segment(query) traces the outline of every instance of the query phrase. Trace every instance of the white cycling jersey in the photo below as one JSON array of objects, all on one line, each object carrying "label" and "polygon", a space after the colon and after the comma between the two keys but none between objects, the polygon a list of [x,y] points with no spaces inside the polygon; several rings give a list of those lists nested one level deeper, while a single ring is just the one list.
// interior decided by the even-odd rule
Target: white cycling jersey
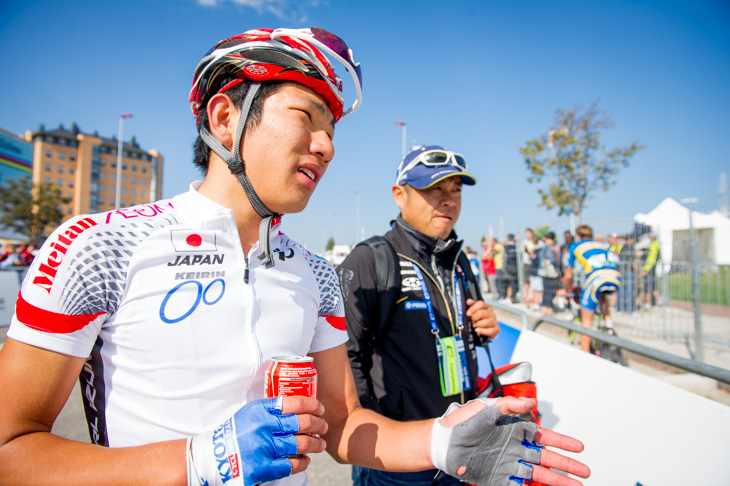
[{"label": "white cycling jersey", "polygon": [[[347,340],[342,299],[336,274],[328,261],[315,256],[280,232],[278,223],[272,228],[271,243],[276,266],[266,270],[257,259],[258,244],[253,247],[246,263],[232,212],[199,194],[196,182],[187,193],[160,202],[69,219],[46,240],[25,277],[8,336],[23,343],[87,359],[80,378],[92,442],[115,447],[131,446],[196,435],[215,428],[250,401],[264,397],[264,372],[272,356],[304,355],[338,346]],[[297,475],[277,484],[305,484],[304,475]],[[249,268],[249,283],[244,282],[244,269]]]}]

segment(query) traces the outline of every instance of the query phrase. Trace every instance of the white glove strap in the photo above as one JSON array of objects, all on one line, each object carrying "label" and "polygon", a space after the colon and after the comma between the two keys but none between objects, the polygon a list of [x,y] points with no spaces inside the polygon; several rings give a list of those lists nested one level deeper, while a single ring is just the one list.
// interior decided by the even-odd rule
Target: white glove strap
[{"label": "white glove strap", "polygon": [[[441,417],[436,419],[432,427],[431,440],[431,458],[434,468],[444,471],[446,466],[446,458],[453,427],[445,427],[440,423],[441,419],[445,417],[462,406],[464,406],[455,402],[450,405],[445,413]],[[487,406],[494,405],[499,398],[478,398],[476,399],[486,404]]]},{"label": "white glove strap", "polygon": [[[222,435],[221,429],[228,426],[235,427],[233,420],[229,420],[220,428],[188,439],[186,451],[186,457],[188,476],[188,486],[202,486],[206,484],[212,486],[245,486],[237,461],[240,456],[237,444],[224,444],[222,440],[215,441],[214,436],[220,439]],[[214,457],[216,462],[204,459]],[[235,450],[235,454],[230,454],[231,448]]]}]

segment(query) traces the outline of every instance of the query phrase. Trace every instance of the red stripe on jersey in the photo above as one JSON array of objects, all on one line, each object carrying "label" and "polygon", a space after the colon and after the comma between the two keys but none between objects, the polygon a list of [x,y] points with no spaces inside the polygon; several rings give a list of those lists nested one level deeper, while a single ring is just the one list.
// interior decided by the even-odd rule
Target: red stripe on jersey
[{"label": "red stripe on jersey", "polygon": [[95,314],[67,315],[56,313],[38,308],[25,301],[19,293],[16,305],[16,315],[19,321],[28,327],[33,329],[51,333],[65,334],[74,332],[81,329],[105,312],[100,312]]},{"label": "red stripe on jersey", "polygon": [[334,327],[334,328],[342,331],[346,331],[346,324],[345,317],[339,317],[327,315],[328,316],[324,316],[328,323]]}]

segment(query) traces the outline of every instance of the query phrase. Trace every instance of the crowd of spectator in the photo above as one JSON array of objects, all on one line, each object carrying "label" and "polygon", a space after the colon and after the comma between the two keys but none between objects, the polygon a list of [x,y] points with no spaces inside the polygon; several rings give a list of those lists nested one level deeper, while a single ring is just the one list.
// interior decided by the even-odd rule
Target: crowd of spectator
[{"label": "crowd of spectator", "polygon": [[4,243],[0,252],[0,269],[6,270],[11,269],[27,268],[32,262],[37,251],[36,247],[29,243],[17,245],[11,242]]},{"label": "crowd of spectator", "polygon": [[[509,234],[502,243],[495,237],[485,236],[482,240],[482,251],[480,256],[467,246],[466,251],[479,278],[483,291],[489,298],[505,303],[522,303],[530,309],[554,316],[557,307],[554,302],[557,290],[564,287],[563,279],[569,258],[568,249],[576,239],[570,231],[565,231],[560,239],[553,231],[543,232],[539,237],[532,228],[526,228],[523,240],[519,235]],[[640,238],[634,233],[623,235],[612,233],[607,238],[601,234],[595,235],[595,240],[604,243],[616,256],[619,262],[618,269],[622,275],[623,283],[618,292],[611,297],[611,306],[620,312],[633,313],[642,308],[647,309],[662,303],[657,287],[656,265],[660,257],[660,248],[655,233],[650,231]],[[578,271],[574,273],[572,286],[580,287],[584,276]]]}]

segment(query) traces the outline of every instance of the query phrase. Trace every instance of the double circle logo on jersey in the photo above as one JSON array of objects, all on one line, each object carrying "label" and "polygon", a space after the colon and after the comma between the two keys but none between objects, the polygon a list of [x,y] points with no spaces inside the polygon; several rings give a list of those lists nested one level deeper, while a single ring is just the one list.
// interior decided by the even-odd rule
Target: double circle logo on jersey
[{"label": "double circle logo on jersey", "polygon": [[[159,312],[160,319],[167,324],[174,324],[184,320],[194,313],[201,303],[208,306],[212,306],[221,300],[225,292],[225,283],[223,279],[217,278],[208,283],[205,287],[200,281],[194,280],[189,280],[182,282],[170,290],[166,295],[162,302]],[[196,291],[195,298],[191,303],[190,290]],[[196,289],[189,289],[193,285]]]}]

